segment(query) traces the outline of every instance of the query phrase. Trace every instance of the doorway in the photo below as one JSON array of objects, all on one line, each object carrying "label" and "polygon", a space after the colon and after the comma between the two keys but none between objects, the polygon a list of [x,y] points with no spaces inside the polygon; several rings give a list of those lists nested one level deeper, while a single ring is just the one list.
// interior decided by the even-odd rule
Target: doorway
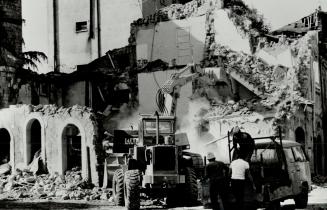
[{"label": "doorway", "polygon": [[27,131],[26,152],[27,150],[27,164],[30,164],[34,159],[35,158],[39,157],[41,153],[41,125],[38,120],[34,119],[28,124]]},{"label": "doorway", "polygon": [[304,148],[305,145],[305,133],[303,129],[304,128],[298,127],[295,131],[295,136],[296,142],[300,143]]},{"label": "doorway", "polygon": [[78,167],[77,168],[81,169],[82,164],[81,149],[81,135],[79,130],[78,127],[72,124],[68,124],[63,130],[62,139],[63,169],[63,173],[67,170],[72,170],[70,169]]},{"label": "doorway", "polygon": [[10,144],[11,138],[10,140],[10,135],[7,129],[3,128],[1,128],[0,131],[0,165],[2,164],[9,163],[10,159]]}]

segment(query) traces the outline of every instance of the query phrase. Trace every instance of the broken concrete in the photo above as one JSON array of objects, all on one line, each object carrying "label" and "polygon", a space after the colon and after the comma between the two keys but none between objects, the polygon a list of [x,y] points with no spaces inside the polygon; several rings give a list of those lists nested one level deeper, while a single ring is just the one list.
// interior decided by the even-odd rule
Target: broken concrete
[{"label": "broken concrete", "polygon": [[[57,107],[53,105],[36,106],[28,105],[13,105],[8,108],[0,110],[1,119],[0,120],[0,127],[6,129],[10,135],[10,163],[13,169],[18,169],[23,170],[29,165],[36,149],[40,149],[41,153],[41,158],[50,174],[56,173],[60,174],[64,174],[69,167],[69,154],[66,149],[71,149],[69,142],[75,139],[80,139],[80,147],[78,156],[75,157],[75,161],[80,162],[81,172],[81,176],[88,179],[94,184],[99,185],[98,162],[99,151],[97,150],[98,144],[98,128],[95,116],[89,108],[78,106],[77,105],[69,108]],[[36,138],[40,142],[35,142]],[[36,144],[39,148],[35,149]]]}]

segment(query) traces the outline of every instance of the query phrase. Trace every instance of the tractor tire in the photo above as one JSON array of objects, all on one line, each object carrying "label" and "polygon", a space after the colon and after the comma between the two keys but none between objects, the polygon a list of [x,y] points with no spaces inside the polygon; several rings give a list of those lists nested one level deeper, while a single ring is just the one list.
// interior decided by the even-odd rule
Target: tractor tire
[{"label": "tractor tire", "polygon": [[129,170],[125,172],[124,186],[125,190],[125,206],[127,209],[128,210],[139,210],[140,208],[140,191],[139,187],[141,183],[140,182],[140,174],[139,170]]},{"label": "tractor tire", "polygon": [[123,170],[121,169],[117,169],[114,173],[112,182],[113,196],[115,204],[119,206],[123,206],[125,205],[124,200],[124,177]]},{"label": "tractor tire", "polygon": [[294,200],[296,208],[303,209],[305,209],[307,207],[308,201],[308,193],[304,193],[304,192],[300,194],[295,197]]},{"label": "tractor tire", "polygon": [[198,203],[198,190],[196,173],[194,169],[193,168],[187,167],[185,170],[185,205],[190,206],[194,205]]}]

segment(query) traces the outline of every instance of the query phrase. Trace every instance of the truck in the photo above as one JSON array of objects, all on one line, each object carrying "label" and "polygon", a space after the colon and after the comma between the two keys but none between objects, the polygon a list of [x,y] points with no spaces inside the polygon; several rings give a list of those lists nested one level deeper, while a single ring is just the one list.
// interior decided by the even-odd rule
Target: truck
[{"label": "truck", "polygon": [[[283,139],[279,128],[279,135],[275,136],[258,137],[254,138],[254,150],[249,161],[251,175],[252,175],[255,187],[255,191],[252,187],[252,183],[247,182],[245,189],[245,201],[246,205],[250,205],[256,208],[263,208],[271,210],[275,210],[280,209],[280,202],[289,199],[293,199],[297,208],[303,209],[307,207],[308,199],[308,195],[311,189],[311,176],[309,159],[302,145],[294,140]],[[228,143],[229,157],[230,163],[237,155],[231,154],[235,152],[235,148],[231,146],[232,140],[230,137],[230,132],[227,135]],[[200,192],[204,197],[204,205],[208,206],[209,199],[206,192]],[[203,189],[208,186],[204,181],[203,185]]]},{"label": "truck", "polygon": [[[118,130],[114,131],[113,149],[112,153],[107,156],[105,162],[105,176],[104,183],[112,182],[113,195],[116,205],[125,206],[129,209],[140,209],[140,194],[144,195],[151,198],[164,198],[168,206],[184,205],[189,206],[197,203],[198,195],[197,180],[203,175],[204,167],[202,156],[188,151],[190,147],[186,133],[176,133],[177,128],[175,112],[180,89],[185,84],[202,75],[192,63],[178,72],[173,74],[169,80],[160,88],[157,94],[157,98],[158,112],[151,114],[140,115],[138,130]],[[181,75],[189,70],[190,74]]]}]

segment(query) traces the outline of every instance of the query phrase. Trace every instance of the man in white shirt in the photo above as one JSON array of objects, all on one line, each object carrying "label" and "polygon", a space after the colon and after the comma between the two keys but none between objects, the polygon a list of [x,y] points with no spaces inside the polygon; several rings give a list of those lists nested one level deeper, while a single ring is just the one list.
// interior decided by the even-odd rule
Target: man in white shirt
[{"label": "man in white shirt", "polygon": [[247,177],[253,184],[253,180],[249,170],[249,163],[244,160],[246,158],[246,154],[241,153],[239,158],[231,162],[230,166],[231,174],[231,184],[232,192],[236,200],[236,204],[238,208],[239,209],[243,209],[244,205],[244,191],[245,181]]}]

